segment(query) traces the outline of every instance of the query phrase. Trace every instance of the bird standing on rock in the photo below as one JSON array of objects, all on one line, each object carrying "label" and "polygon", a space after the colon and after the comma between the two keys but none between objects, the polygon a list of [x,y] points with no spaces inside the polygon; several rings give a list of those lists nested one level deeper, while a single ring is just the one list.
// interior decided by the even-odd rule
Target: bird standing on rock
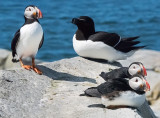
[{"label": "bird standing on rock", "polygon": [[130,78],[130,77],[135,75],[138,74],[142,75],[143,77],[147,76],[147,72],[144,66],[141,62],[135,62],[131,63],[129,67],[123,67],[116,69],[113,70],[109,72],[104,73],[106,72],[101,72],[100,76],[105,80],[108,81],[106,80],[121,78]]},{"label": "bird standing on rock", "polygon": [[118,60],[122,60],[125,59],[130,56],[137,50],[146,46],[134,46],[139,43],[141,42],[139,41],[134,41],[139,37],[121,38],[118,34],[114,33],[110,33],[102,31],[97,32],[96,33],[93,19],[87,16],[81,16],[78,18],[74,18],[72,19],[72,23],[76,25],[78,28],[78,29],[74,35],[73,38],[73,46],[75,51],[79,56],[96,59],[102,59],[107,60],[111,62]]},{"label": "bird standing on rock", "polygon": [[[25,23],[23,25],[15,34],[11,44],[12,54],[13,57],[12,62],[16,62],[20,61],[21,66],[26,69],[28,70],[33,69],[36,73],[41,74],[43,73],[35,66],[35,57],[38,51],[42,46],[44,39],[44,35],[43,30],[38,20],[40,18],[42,18],[42,13],[39,8],[33,5],[28,5],[30,6],[27,6],[24,13]],[[22,61],[23,58],[27,58],[25,57],[31,57],[32,59],[32,66],[28,65],[24,65]]]},{"label": "bird standing on rock", "polygon": [[150,90],[150,86],[143,76],[139,75],[136,75],[129,78],[113,79],[104,83],[103,83],[97,87],[93,87],[86,89],[84,95],[92,97],[101,97],[102,103],[105,107],[113,109],[112,108],[130,107],[138,107],[142,105],[145,101],[145,93]]}]

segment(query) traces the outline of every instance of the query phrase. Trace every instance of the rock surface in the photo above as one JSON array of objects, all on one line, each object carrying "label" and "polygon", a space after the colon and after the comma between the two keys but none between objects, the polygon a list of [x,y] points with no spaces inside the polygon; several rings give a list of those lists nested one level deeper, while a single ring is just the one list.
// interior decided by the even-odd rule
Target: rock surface
[{"label": "rock surface", "polygon": [[[0,70],[9,69],[20,68],[20,64],[18,63],[14,63],[10,60],[12,60],[12,55],[11,51],[3,49],[0,49]],[[31,64],[31,59],[29,58],[25,59],[23,59],[24,64]],[[40,60],[36,60],[36,62],[37,64],[42,63]]]},{"label": "rock surface", "polygon": [[101,100],[98,98],[93,98],[82,96],[78,96],[83,93],[83,91],[89,87],[96,86],[105,81],[98,75],[102,71],[109,71],[110,69],[114,69],[122,65],[117,62],[112,64],[106,63],[102,63],[96,62],[79,57],[74,57],[76,58],[66,59],[50,63],[46,63],[42,65],[38,65],[38,68],[43,71],[43,75],[37,75],[35,72],[22,69],[8,70],[1,70],[0,73],[0,117],[3,118],[143,118],[141,117],[148,118],[155,118],[154,114],[150,108],[147,103],[146,103],[138,109],[122,108],[114,110],[99,108],[97,104],[101,104]]}]

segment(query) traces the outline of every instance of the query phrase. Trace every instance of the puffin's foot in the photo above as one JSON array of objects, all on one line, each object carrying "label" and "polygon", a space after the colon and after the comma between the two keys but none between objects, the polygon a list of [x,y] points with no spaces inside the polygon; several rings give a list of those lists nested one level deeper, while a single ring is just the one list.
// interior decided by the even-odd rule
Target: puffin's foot
[{"label": "puffin's foot", "polygon": [[38,68],[34,67],[31,68],[38,74],[41,75],[43,74]]},{"label": "puffin's foot", "polygon": [[22,65],[23,68],[27,70],[31,70],[32,68],[32,66],[28,65]]}]

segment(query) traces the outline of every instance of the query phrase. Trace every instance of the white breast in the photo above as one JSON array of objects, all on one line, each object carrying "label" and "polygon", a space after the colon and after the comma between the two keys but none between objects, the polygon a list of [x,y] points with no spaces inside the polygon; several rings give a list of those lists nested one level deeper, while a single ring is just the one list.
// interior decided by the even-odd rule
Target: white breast
[{"label": "white breast", "polygon": [[38,50],[39,45],[41,41],[43,34],[43,30],[41,26],[38,22],[33,22],[35,23],[24,25],[20,30],[20,39],[16,50],[19,57],[23,57],[23,58],[31,56],[32,57],[34,57],[36,54]]},{"label": "white breast", "polygon": [[145,101],[145,94],[141,95],[138,94],[134,92],[128,91],[126,92],[121,92],[121,93],[119,97],[115,97],[115,98],[114,100],[110,100],[104,96],[103,95],[101,99],[102,101],[102,105],[103,103],[106,107],[112,105],[116,105],[114,106],[119,105],[123,105],[127,106],[138,107],[142,105]]},{"label": "white breast", "polygon": [[79,56],[86,57],[94,58],[99,59],[104,59],[110,61],[120,60],[125,59],[133,53],[134,52],[126,53],[125,53],[118,51],[112,47],[107,45],[102,42],[94,42],[90,40],[76,40],[76,33],[73,37],[73,47],[75,51]]}]

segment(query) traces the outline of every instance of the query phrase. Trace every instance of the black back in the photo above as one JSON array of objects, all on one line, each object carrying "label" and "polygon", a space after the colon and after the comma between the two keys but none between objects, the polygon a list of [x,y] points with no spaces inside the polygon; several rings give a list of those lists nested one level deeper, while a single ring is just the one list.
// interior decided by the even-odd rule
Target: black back
[{"label": "black back", "polygon": [[111,70],[113,71],[108,72],[104,73],[106,72],[101,72],[100,76],[106,81],[108,81],[110,79],[117,79],[126,78],[130,78],[131,76],[128,72],[128,67],[120,67],[122,68]]},{"label": "black back", "polygon": [[115,93],[119,94],[120,92],[127,91],[132,91],[137,93],[138,94],[143,94],[146,92],[142,91],[136,91],[131,88],[128,83],[128,80],[122,79],[113,79],[108,81],[104,83],[103,83],[97,87],[97,88],[100,94],[101,92],[101,95],[110,96],[115,95]]}]

